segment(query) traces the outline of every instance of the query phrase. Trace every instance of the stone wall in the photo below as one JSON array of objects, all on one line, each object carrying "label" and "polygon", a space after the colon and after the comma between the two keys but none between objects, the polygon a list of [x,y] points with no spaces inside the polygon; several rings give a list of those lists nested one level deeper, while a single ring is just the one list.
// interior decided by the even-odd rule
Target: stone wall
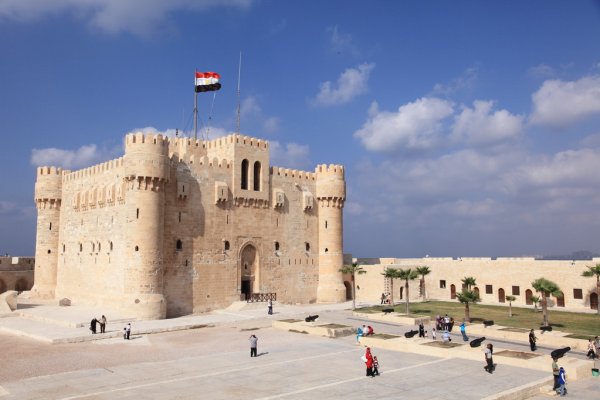
[{"label": "stone wall", "polygon": [[34,280],[34,271],[35,259],[32,257],[20,257],[0,256],[0,293],[10,290],[21,291],[31,290]]}]

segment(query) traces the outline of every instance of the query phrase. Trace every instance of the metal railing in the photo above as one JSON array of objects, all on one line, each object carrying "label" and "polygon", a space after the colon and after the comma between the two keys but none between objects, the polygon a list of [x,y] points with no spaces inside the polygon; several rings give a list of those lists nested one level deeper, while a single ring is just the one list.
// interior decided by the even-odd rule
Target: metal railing
[{"label": "metal railing", "polygon": [[275,301],[276,301],[276,293],[252,293],[250,297],[247,300],[248,303],[255,302],[265,302],[270,300]]}]

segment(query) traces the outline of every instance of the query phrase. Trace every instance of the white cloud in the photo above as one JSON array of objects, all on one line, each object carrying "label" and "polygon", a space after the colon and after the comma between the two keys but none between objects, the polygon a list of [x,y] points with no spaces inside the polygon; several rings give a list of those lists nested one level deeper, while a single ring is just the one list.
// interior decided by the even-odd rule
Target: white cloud
[{"label": "white cloud", "polygon": [[114,158],[117,149],[98,148],[96,144],[85,145],[75,150],[68,150],[55,148],[33,149],[30,160],[31,164],[37,166],[55,166],[70,169],[86,167],[92,165]]},{"label": "white cloud", "polygon": [[568,126],[577,122],[593,114],[600,114],[600,76],[587,76],[575,81],[547,80],[542,84],[541,88],[532,95],[533,108],[533,112],[530,117],[530,121],[534,124],[544,125],[559,128]]},{"label": "white cloud", "polygon": [[225,7],[248,8],[254,0],[172,0],[168,1],[160,0],[51,0],[3,0],[0,4],[0,20],[5,19],[26,22],[34,21],[49,15],[64,13],[69,13],[83,20],[85,24],[109,34],[117,34],[123,32],[128,32],[142,36],[154,33],[155,29],[160,29],[166,26],[173,27],[168,15],[179,11],[193,12],[202,12],[210,8]]},{"label": "white cloud", "polygon": [[337,81],[337,85],[333,85],[329,80],[320,84],[320,90],[313,102],[318,105],[336,105],[348,102],[357,96],[366,92],[368,88],[367,84],[371,73],[375,66],[375,63],[364,63],[355,68],[346,69],[340,76]]},{"label": "white cloud", "polygon": [[475,85],[477,81],[478,77],[478,67],[469,67],[464,71],[462,75],[454,79],[450,82],[445,84],[439,83],[435,84],[433,89],[433,93],[437,95],[449,95],[459,91],[472,89]]},{"label": "white cloud", "polygon": [[258,116],[262,114],[262,109],[259,103],[257,98],[253,96],[248,96],[242,100],[240,107],[240,115],[246,117],[251,117]]},{"label": "white cloud", "polygon": [[523,126],[523,117],[512,114],[506,110],[491,112],[494,105],[494,101],[488,101],[476,100],[473,104],[473,108],[464,107],[460,114],[455,117],[455,122],[453,128],[453,135],[455,139],[466,140],[467,143],[476,145],[494,143],[517,137],[522,132]]},{"label": "white cloud", "polygon": [[245,119],[247,121],[258,121],[262,126],[264,133],[271,134],[276,132],[279,130],[280,122],[280,118],[273,116],[266,116],[258,100],[255,96],[248,96],[241,102],[240,111],[241,118],[243,116],[242,123],[243,124]]},{"label": "white cloud", "polygon": [[535,78],[540,78],[544,79],[553,77],[557,75],[557,74],[556,70],[552,67],[542,63],[536,66],[532,67],[528,70],[529,75]]},{"label": "white cloud", "polygon": [[351,55],[355,55],[359,52],[353,42],[352,36],[350,34],[344,33],[339,30],[337,25],[327,28],[327,32],[331,34],[330,39],[331,48],[334,52],[339,53],[350,53]]},{"label": "white cloud", "polygon": [[269,117],[264,121],[263,128],[266,133],[273,133],[279,130],[280,121],[279,118],[275,117]]},{"label": "white cloud", "polygon": [[370,116],[361,129],[355,132],[354,136],[360,139],[364,147],[372,151],[384,152],[402,149],[428,149],[433,147],[438,143],[440,134],[443,130],[443,121],[453,113],[453,103],[437,98],[422,98],[413,102],[400,106],[397,112],[379,111],[376,103],[372,104],[369,112]]},{"label": "white cloud", "polygon": [[311,163],[309,156],[310,152],[309,146],[292,143],[288,143],[284,146],[277,141],[270,141],[270,151],[271,165],[273,165],[287,168],[302,169],[306,169],[310,167]]}]

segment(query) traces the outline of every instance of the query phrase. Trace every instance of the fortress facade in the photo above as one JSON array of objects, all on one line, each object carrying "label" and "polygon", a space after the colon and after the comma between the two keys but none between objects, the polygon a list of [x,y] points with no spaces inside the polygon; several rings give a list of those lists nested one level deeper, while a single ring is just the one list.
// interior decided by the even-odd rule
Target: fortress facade
[{"label": "fortress facade", "polygon": [[35,283],[31,294],[40,298],[68,298],[74,303],[109,307],[141,319],[156,319],[178,316],[226,307],[233,302],[262,295],[275,296],[278,301],[291,303],[338,302],[346,300],[346,289],[340,269],[343,265],[342,225],[345,196],[344,168],[339,165],[318,165],[313,173],[270,166],[269,142],[255,138],[232,135],[209,141],[132,133],[125,136],[125,153],[123,157],[77,171],[68,171],[53,167],[38,167],[34,201],[38,210],[35,263]]}]

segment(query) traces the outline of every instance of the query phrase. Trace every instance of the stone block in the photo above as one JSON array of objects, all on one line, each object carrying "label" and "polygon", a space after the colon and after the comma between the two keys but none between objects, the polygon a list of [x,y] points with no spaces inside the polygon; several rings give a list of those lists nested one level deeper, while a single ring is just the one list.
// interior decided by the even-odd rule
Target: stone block
[{"label": "stone block", "polygon": [[6,291],[0,295],[0,314],[9,313],[17,309],[17,296],[18,292],[14,291]]},{"label": "stone block", "polygon": [[61,298],[59,302],[59,306],[71,306],[71,300],[67,298]]}]

